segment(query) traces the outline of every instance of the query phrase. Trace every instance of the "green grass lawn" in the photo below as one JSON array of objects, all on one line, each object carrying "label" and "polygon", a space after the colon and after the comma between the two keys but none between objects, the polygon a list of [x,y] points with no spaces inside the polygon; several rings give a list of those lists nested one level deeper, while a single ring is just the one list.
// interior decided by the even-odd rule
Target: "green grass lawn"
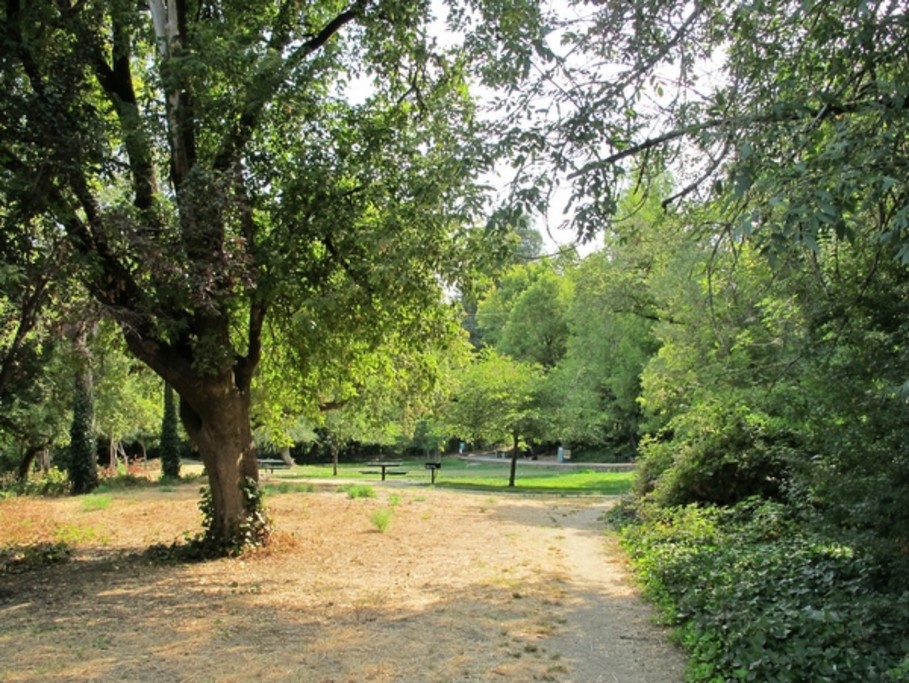
[{"label": "green grass lawn", "polygon": [[[515,489],[508,488],[509,462],[504,458],[501,463],[467,463],[457,458],[444,458],[441,470],[437,473],[435,486],[442,488],[504,492],[537,493],[569,495],[622,495],[631,490],[634,472],[597,472],[589,470],[559,470],[518,464]],[[280,479],[333,479],[331,465],[311,466],[296,466],[288,470],[281,470],[269,475],[266,481]],[[411,483],[430,484],[430,473],[424,467],[424,460],[388,459],[403,462],[399,470],[406,470],[406,475],[387,476],[387,481],[405,481]],[[378,482],[379,474],[363,474],[364,470],[373,470],[367,463],[339,464],[338,478]]]}]

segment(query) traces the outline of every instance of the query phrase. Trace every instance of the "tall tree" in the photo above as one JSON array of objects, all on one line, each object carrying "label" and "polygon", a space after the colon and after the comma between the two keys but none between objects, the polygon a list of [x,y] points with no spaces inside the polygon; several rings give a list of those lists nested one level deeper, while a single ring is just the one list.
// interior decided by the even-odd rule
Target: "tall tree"
[{"label": "tall tree", "polygon": [[52,223],[36,213],[28,183],[0,183],[0,436],[20,455],[19,476],[26,477],[36,456],[48,450],[65,430],[65,410],[71,399],[71,377],[66,383],[66,389],[62,392],[54,381],[65,354],[56,352],[65,345],[58,322],[67,315],[62,309],[67,302],[69,249]]},{"label": "tall tree", "polygon": [[551,270],[545,270],[539,277],[517,300],[502,331],[497,347],[500,351],[520,360],[535,362],[548,369],[553,368],[565,354],[568,335],[566,316],[572,297],[571,281]]},{"label": "tall tree", "polygon": [[571,308],[566,314],[569,331],[565,354],[549,378],[552,409],[560,440],[598,448],[606,446],[626,454],[634,452],[640,432],[640,373],[656,346],[651,331],[654,324],[655,308],[648,289],[649,283],[645,273],[637,269],[642,265],[627,252],[619,258],[611,257],[605,252],[597,252],[588,256],[578,267],[567,274],[574,283],[575,295]]},{"label": "tall tree", "polygon": [[487,291],[479,303],[476,315],[479,337],[483,344],[493,347],[518,359],[537,362],[551,368],[564,355],[567,332],[565,317],[571,298],[570,282],[560,276],[565,264],[547,259],[541,261],[514,265],[506,270],[497,283]]},{"label": "tall tree", "polygon": [[84,284],[120,327],[130,350],[179,393],[181,421],[204,460],[212,492],[211,538],[230,545],[248,512],[242,495],[246,481],[258,479],[250,416],[251,385],[262,355],[267,319],[282,342],[295,345],[288,374],[309,372],[352,342],[374,348],[392,331],[418,345],[445,326],[440,315],[443,285],[462,275],[459,228],[472,220],[478,206],[472,178],[488,157],[477,140],[473,111],[458,61],[437,50],[425,29],[430,15],[426,0],[313,0],[308,2],[151,0],[145,5],[128,0],[38,3],[13,0],[5,4],[2,82],[2,181],[5,186],[30,189],[15,195],[20,205],[59,227],[78,257]]}]

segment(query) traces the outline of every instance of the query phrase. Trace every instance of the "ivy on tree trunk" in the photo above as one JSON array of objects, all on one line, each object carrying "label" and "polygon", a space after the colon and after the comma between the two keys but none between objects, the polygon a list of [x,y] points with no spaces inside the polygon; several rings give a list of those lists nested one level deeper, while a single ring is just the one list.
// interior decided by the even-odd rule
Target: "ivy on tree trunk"
[{"label": "ivy on tree trunk", "polygon": [[175,399],[172,387],[165,382],[164,387],[164,405],[160,441],[160,453],[163,478],[179,478],[181,465],[179,452],[180,446],[178,431],[178,419]]},{"label": "ivy on tree trunk", "polygon": [[93,377],[87,341],[87,333],[81,330],[74,343],[78,362],[74,380],[73,416],[70,431],[69,466],[69,475],[72,493],[76,495],[91,492],[98,484],[96,443],[93,425]]}]

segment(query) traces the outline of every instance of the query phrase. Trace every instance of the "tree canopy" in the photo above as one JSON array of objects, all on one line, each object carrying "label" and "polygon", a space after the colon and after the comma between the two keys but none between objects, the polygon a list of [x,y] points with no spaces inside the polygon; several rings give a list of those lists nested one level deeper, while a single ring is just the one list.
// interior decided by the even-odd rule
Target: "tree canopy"
[{"label": "tree canopy", "polygon": [[222,2],[99,2],[7,3],[3,18],[2,187],[5,229],[25,242],[54,243],[36,231],[45,225],[70,250],[81,281],[120,328],[131,351],[179,393],[181,421],[205,460],[212,484],[215,537],[230,539],[243,513],[241,487],[257,474],[249,420],[251,385],[268,339],[284,345],[285,377],[318,404],[322,376],[345,371],[345,358],[377,348],[391,335],[417,346],[451,328],[442,290],[470,269],[465,233],[481,204],[474,180],[487,159],[459,58],[438,48],[427,31],[429,4],[421,1]]},{"label": "tree canopy", "polygon": [[593,235],[610,220],[625,189],[637,183],[648,183],[669,167],[679,180],[668,202],[717,198],[725,207],[721,228],[742,236],[758,232],[770,243],[802,243],[813,247],[827,234],[849,239],[873,206],[878,235],[905,261],[906,195],[903,168],[906,160],[906,62],[902,55],[909,25],[905,7],[898,3],[841,1],[833,2],[676,3],[647,1],[589,7],[579,2],[548,18],[546,37],[529,55],[528,80],[498,99],[502,139],[519,160],[520,199],[538,211],[545,210],[555,182],[571,186],[573,222],[581,235]]}]

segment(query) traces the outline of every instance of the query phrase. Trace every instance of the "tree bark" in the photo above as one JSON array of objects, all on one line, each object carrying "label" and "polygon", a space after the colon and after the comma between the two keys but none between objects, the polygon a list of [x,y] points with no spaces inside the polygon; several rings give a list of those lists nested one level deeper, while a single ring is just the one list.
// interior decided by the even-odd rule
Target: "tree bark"
[{"label": "tree bark", "polygon": [[35,460],[36,456],[47,448],[43,446],[32,446],[26,450],[21,460],[17,469],[17,477],[18,481],[23,482],[27,481],[32,465]]},{"label": "tree bark", "polygon": [[219,539],[229,542],[234,539],[242,522],[246,519],[243,491],[248,479],[258,482],[258,472],[249,412],[249,394],[242,392],[227,378],[211,377],[194,392],[185,390],[181,393],[180,416],[187,433],[199,451],[207,473],[211,490],[214,514],[209,531]]},{"label": "tree bark", "polygon": [[45,445],[40,452],[39,467],[43,474],[48,474],[51,468],[51,452],[49,446]]},{"label": "tree bark", "polygon": [[180,446],[178,433],[176,404],[172,387],[165,380],[162,424],[160,434],[160,454],[162,477],[177,479],[180,475]]},{"label": "tree bark", "polygon": [[109,435],[108,444],[108,467],[112,475],[116,474],[118,465],[117,452],[117,447],[118,443],[113,435]]}]

